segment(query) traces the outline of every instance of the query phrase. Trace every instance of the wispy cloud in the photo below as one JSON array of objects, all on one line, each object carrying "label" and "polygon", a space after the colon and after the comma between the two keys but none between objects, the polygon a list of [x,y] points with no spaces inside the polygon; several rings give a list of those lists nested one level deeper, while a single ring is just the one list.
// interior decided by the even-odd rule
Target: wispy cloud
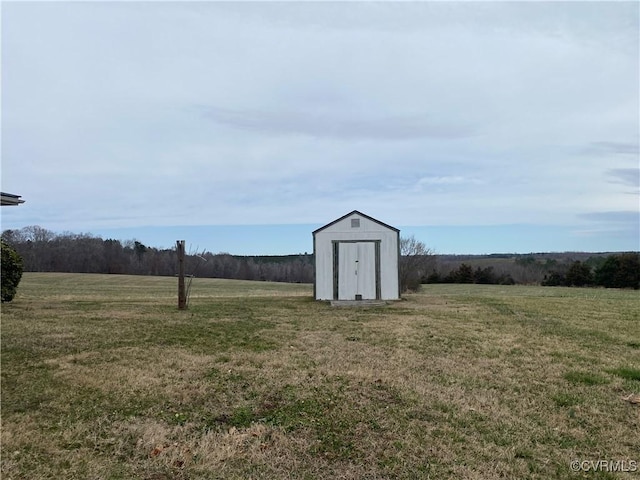
[{"label": "wispy cloud", "polygon": [[580,214],[578,217],[588,222],[588,226],[574,229],[574,234],[579,236],[606,239],[615,244],[616,239],[624,240],[627,249],[632,250],[636,250],[640,249],[640,212],[636,211],[602,211],[600,212],[591,212]]},{"label": "wispy cloud", "polygon": [[636,143],[615,142],[609,141],[600,141],[598,142],[591,142],[588,146],[584,147],[583,152],[589,154],[612,155],[610,154],[635,155],[640,155],[640,145]]},{"label": "wispy cloud", "polygon": [[359,116],[342,112],[326,113],[291,111],[237,110],[214,107],[202,107],[205,117],[217,123],[243,129],[279,135],[298,134],[321,138],[330,138],[351,140],[357,139],[401,140],[427,138],[436,139],[454,139],[472,136],[474,132],[470,125],[448,123],[434,120],[427,115]]},{"label": "wispy cloud", "polygon": [[620,168],[616,169],[609,169],[606,173],[611,179],[610,181],[614,183],[619,183],[636,188],[640,188],[640,168]]},{"label": "wispy cloud", "polygon": [[611,223],[619,223],[636,224],[640,223],[640,212],[636,211],[607,211],[605,212],[591,212],[579,214],[579,218],[593,221]]},{"label": "wispy cloud", "polygon": [[419,185],[457,185],[472,184],[477,185],[483,182],[477,178],[472,177],[468,177],[460,175],[445,175],[443,176],[428,176],[420,178],[418,182]]}]

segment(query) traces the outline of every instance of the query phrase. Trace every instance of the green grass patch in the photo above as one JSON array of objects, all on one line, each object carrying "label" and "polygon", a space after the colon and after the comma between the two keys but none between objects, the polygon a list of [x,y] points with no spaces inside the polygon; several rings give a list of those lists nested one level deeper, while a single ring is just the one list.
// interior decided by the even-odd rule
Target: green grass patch
[{"label": "green grass patch", "polygon": [[555,404],[559,407],[571,407],[579,404],[583,401],[582,397],[574,393],[564,392],[560,392],[562,393],[555,394],[552,398]]},{"label": "green grass patch", "polygon": [[609,379],[599,374],[591,372],[581,371],[571,371],[564,374],[564,378],[568,381],[575,384],[596,385],[601,385],[609,383]]},{"label": "green grass patch", "polygon": [[615,369],[609,370],[609,372],[622,378],[628,380],[640,381],[640,369],[628,367],[619,367]]}]

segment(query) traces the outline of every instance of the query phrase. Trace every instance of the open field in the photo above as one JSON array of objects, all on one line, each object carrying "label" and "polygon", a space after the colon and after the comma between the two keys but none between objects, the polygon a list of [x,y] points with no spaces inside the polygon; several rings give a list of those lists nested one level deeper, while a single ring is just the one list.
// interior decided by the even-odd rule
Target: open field
[{"label": "open field", "polygon": [[208,279],[195,279],[188,311],[178,311],[176,278],[65,274],[25,274],[14,302],[2,306],[2,479],[335,479],[496,479],[639,478],[640,472],[571,472],[571,461],[625,461],[621,468],[631,470],[640,459],[640,406],[623,399],[640,391],[640,297],[638,291],[544,287],[461,285],[431,285],[393,305],[364,309],[336,308],[312,300],[312,286]]}]

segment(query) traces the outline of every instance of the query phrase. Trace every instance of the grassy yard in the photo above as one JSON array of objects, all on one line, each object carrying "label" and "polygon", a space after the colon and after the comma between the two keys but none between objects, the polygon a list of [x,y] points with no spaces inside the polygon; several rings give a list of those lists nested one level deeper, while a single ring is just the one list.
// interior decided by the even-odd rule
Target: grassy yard
[{"label": "grassy yard", "polygon": [[178,311],[176,278],[26,273],[13,302],[2,306],[2,479],[384,479],[603,479],[638,478],[640,472],[571,471],[571,461],[620,461],[640,463],[640,406],[624,400],[627,395],[640,392],[640,297],[638,291],[518,286],[432,285],[390,306],[361,309],[337,308],[312,300],[312,286],[208,279],[195,279],[188,311]]}]

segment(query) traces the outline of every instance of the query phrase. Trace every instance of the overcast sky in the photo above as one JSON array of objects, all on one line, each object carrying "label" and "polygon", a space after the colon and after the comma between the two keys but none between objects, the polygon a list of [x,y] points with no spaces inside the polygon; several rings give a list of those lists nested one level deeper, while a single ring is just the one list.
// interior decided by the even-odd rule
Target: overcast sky
[{"label": "overcast sky", "polygon": [[[437,247],[443,253],[569,250],[639,250],[639,149],[639,2],[519,2],[303,3],[176,2],[30,3],[3,1],[2,6],[2,191],[23,195],[26,204],[2,209],[2,229],[36,225],[55,231],[90,232],[139,239],[151,246],[170,247],[163,235],[175,239],[207,229],[213,235],[226,225],[273,225],[254,229],[226,227],[229,241],[197,239],[200,248],[235,253],[293,253],[311,249],[311,230],[355,209],[416,235],[428,244],[440,234]],[[260,245],[271,234],[271,246]]]}]

